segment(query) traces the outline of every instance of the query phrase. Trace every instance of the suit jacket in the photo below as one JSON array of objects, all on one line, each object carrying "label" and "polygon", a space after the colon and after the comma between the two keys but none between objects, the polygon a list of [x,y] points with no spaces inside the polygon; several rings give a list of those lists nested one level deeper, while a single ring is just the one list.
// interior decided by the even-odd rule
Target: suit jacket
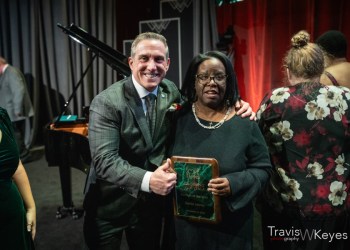
[{"label": "suit jacket", "polygon": [[[34,115],[34,111],[27,88],[26,82],[24,77],[22,73],[16,68],[10,65],[9,64],[5,71],[0,77],[0,106],[6,109],[9,115],[12,122],[22,120],[26,118]],[[22,114],[22,116],[17,116],[18,112]]]},{"label": "suit jacket", "polygon": [[86,194],[84,202],[84,207],[88,214],[96,213],[98,218],[109,219],[115,219],[127,215],[132,211],[141,195],[141,183],[147,170],[154,171],[156,167],[160,165],[165,158],[165,151],[173,115],[169,110],[171,104],[180,102],[180,92],[174,83],[165,79],[159,85],[156,107],[156,124],[153,139],[149,131],[141,100],[132,82],[131,76],[114,84],[96,96],[90,105],[89,128],[89,141],[92,158],[92,164],[86,185]]}]

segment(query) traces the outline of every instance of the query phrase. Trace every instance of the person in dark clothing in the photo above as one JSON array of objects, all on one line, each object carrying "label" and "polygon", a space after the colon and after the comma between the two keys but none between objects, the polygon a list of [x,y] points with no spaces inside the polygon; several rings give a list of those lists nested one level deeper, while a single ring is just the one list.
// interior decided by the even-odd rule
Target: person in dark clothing
[{"label": "person in dark clothing", "polygon": [[182,109],[177,112],[175,133],[173,137],[173,144],[170,149],[169,156],[183,156],[213,158],[218,161],[219,169],[219,177],[210,179],[207,188],[207,193],[220,198],[222,220],[217,224],[211,224],[203,222],[195,222],[183,217],[175,217],[176,249],[182,250],[199,249],[218,249],[222,250],[237,249],[252,250],[253,222],[253,200],[263,187],[268,179],[268,171],[271,167],[268,151],[265,141],[256,123],[246,118],[242,119],[236,112],[234,105],[239,99],[239,93],[236,76],[231,62],[227,56],[220,52],[211,51],[195,57],[190,64],[185,77],[181,91],[187,102]]},{"label": "person in dark clothing", "polygon": [[164,78],[170,66],[169,52],[166,40],[162,35],[151,32],[138,34],[132,45],[129,60],[132,75],[112,85],[94,98],[90,106],[89,127],[89,141],[92,157],[92,164],[87,181],[87,188],[84,203],[85,212],[84,229],[85,240],[89,249],[119,249],[124,231],[130,249],[148,249],[157,250],[162,246],[166,250],[166,242],[161,242],[163,211],[165,205],[168,201],[167,197],[176,184],[176,174],[170,171],[170,163],[165,156],[173,116],[171,110],[172,105],[181,102],[181,96],[176,84]]},{"label": "person in dark clothing", "polygon": [[29,250],[33,249],[33,242],[36,232],[36,208],[29,181],[24,167],[19,158],[18,148],[14,137],[12,125],[8,114],[6,110],[0,107],[0,249],[15,250],[22,249]]}]

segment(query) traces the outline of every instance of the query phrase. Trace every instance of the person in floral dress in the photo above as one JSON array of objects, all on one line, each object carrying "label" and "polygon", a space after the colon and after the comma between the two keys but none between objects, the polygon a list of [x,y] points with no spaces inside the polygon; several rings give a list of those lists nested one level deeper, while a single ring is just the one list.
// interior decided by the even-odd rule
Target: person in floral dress
[{"label": "person in floral dress", "polygon": [[263,99],[257,113],[257,121],[268,145],[274,169],[271,174],[270,182],[266,187],[258,203],[261,210],[264,245],[264,249],[350,249],[350,220],[349,216],[350,198],[349,194],[350,182],[350,90],[345,87],[322,85],[319,81],[324,68],[324,59],[321,48],[316,44],[309,42],[311,36],[305,31],[300,31],[291,38],[291,47],[284,59],[284,66],[289,85],[271,90]]}]

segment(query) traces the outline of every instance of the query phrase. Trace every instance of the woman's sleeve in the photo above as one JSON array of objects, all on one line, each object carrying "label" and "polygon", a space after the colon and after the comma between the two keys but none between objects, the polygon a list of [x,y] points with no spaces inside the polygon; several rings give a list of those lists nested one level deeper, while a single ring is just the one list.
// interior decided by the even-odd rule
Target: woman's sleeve
[{"label": "woman's sleeve", "polygon": [[246,206],[262,189],[266,183],[269,177],[268,172],[271,168],[271,164],[268,150],[264,139],[256,123],[252,122],[250,137],[250,143],[247,149],[246,155],[247,159],[246,169],[242,171],[233,173],[226,176],[229,179],[231,188],[231,196],[226,199],[227,205],[231,211],[237,210]]}]

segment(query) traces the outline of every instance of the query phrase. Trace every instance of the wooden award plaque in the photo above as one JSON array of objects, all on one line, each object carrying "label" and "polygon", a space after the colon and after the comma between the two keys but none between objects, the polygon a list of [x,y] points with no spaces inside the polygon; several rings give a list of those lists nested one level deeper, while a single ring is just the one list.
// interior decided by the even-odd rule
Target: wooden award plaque
[{"label": "wooden award plaque", "polygon": [[177,174],[177,183],[175,188],[174,203],[174,210],[175,216],[185,218],[189,220],[215,224],[221,221],[220,196],[215,196],[211,193],[207,191],[208,183],[210,180],[219,176],[219,169],[217,160],[213,158],[200,158],[192,157],[174,156],[171,157],[172,167]]}]

